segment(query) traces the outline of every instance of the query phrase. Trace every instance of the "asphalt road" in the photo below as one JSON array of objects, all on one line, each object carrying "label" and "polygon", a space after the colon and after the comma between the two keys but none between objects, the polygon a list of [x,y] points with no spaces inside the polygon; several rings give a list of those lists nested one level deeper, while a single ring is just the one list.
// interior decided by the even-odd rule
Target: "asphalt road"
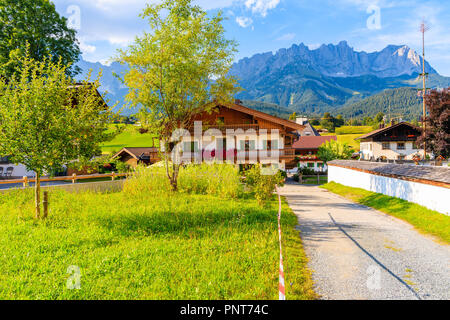
[{"label": "asphalt road", "polygon": [[352,202],[318,187],[289,184],[280,189],[282,195],[286,197],[290,206],[298,216],[300,233],[309,261],[309,266],[312,271],[317,293],[324,299],[450,299],[450,246],[441,243],[433,237],[419,233],[410,224],[375,210]]}]

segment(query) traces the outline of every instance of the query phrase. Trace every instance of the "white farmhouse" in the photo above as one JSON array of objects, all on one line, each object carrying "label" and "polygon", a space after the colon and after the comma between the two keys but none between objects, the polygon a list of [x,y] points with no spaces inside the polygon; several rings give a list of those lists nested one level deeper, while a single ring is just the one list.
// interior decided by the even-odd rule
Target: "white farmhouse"
[{"label": "white farmhouse", "polygon": [[422,159],[425,152],[416,145],[416,141],[421,133],[420,129],[406,122],[401,122],[387,127],[378,129],[355,139],[360,141],[361,160],[411,160],[415,155],[419,155]]}]

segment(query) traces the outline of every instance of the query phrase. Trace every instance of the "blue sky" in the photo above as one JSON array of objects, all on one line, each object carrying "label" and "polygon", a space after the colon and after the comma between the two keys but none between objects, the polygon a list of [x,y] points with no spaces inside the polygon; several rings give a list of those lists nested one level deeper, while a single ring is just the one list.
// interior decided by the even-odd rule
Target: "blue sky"
[{"label": "blue sky", "polygon": [[[211,13],[222,10],[228,18],[225,24],[228,37],[237,40],[239,47],[238,59],[258,53],[273,51],[303,42],[311,48],[330,43],[336,44],[342,40],[347,40],[349,45],[360,51],[372,52],[380,50],[390,44],[407,45],[421,53],[421,37],[419,31],[419,25],[422,19],[426,20],[431,28],[427,35],[427,59],[436,70],[443,75],[450,76],[450,1],[424,0],[216,0],[197,0],[196,2]],[[105,63],[113,57],[118,48],[123,48],[132,42],[135,36],[148,29],[146,22],[138,17],[145,4],[156,0],[54,0],[57,10],[63,15],[69,18],[78,31],[78,36],[85,60]]]}]

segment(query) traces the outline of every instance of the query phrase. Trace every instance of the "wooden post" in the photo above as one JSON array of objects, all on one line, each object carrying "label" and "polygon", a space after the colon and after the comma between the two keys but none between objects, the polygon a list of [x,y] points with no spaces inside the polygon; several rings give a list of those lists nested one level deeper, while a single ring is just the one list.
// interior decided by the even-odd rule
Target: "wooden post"
[{"label": "wooden post", "polygon": [[76,183],[76,173],[73,173],[72,178],[72,182],[73,184]]},{"label": "wooden post", "polygon": [[28,186],[28,177],[27,176],[23,176],[23,186],[24,188]]},{"label": "wooden post", "polygon": [[321,175],[317,174],[317,180],[319,186],[320,184],[320,176]]},{"label": "wooden post", "polygon": [[44,212],[43,213],[43,217],[44,219],[47,218],[48,214],[48,191],[44,191],[43,194],[43,208]]},{"label": "wooden post", "polygon": [[115,179],[115,172],[112,172],[112,176],[111,177],[113,182]]},{"label": "wooden post", "polygon": [[299,183],[302,184],[303,183],[302,174],[299,174]]}]

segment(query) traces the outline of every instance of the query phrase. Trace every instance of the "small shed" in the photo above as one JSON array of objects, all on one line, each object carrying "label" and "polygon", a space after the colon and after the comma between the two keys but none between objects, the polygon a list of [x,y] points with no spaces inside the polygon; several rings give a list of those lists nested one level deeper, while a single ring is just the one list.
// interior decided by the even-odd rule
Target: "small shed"
[{"label": "small shed", "polygon": [[139,164],[151,165],[161,160],[158,153],[158,148],[154,147],[125,147],[115,154],[112,158],[124,162],[130,166],[135,167]]}]

